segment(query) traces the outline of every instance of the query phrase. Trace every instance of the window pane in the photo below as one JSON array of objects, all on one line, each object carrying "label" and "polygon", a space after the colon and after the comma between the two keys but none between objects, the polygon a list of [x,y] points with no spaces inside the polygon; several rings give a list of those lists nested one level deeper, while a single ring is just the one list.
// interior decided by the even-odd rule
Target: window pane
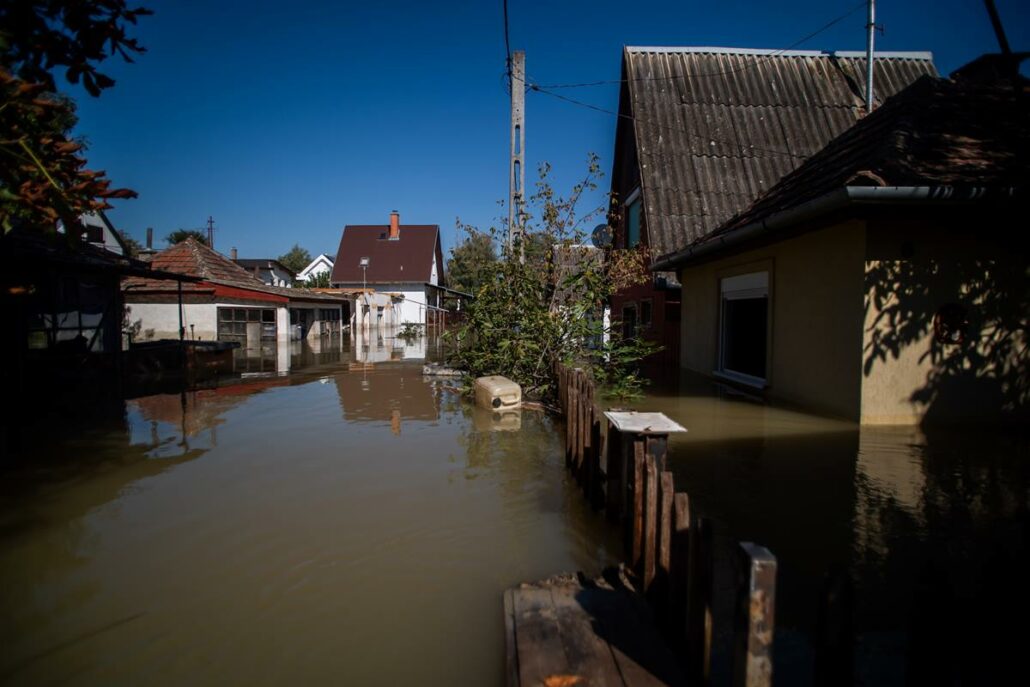
[{"label": "window pane", "polygon": [[650,328],[652,321],[652,305],[651,301],[642,301],[640,305],[640,314],[641,326],[645,328]]},{"label": "window pane", "polygon": [[761,298],[723,299],[723,350],[722,355],[723,369],[765,379],[766,369],[768,297]]},{"label": "window pane", "polygon": [[631,248],[636,246],[640,241],[640,202],[638,198],[627,206],[626,226],[627,230],[627,247]]},{"label": "window pane", "polygon": [[237,308],[234,312],[234,321],[246,321],[246,310]]},{"label": "window pane", "polygon": [[247,322],[260,322],[260,311],[257,309],[247,309]]},{"label": "window pane", "polygon": [[276,320],[275,315],[275,310],[268,309],[264,309],[262,312],[262,321],[266,323],[275,323]]},{"label": "window pane", "polygon": [[232,309],[226,308],[218,308],[218,317],[219,321],[232,321]]}]

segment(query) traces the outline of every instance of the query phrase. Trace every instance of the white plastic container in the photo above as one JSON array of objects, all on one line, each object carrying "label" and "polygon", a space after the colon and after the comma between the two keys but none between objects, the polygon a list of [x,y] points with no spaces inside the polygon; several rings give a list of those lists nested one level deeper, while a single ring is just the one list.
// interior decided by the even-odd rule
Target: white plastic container
[{"label": "white plastic container", "polygon": [[521,407],[521,387],[514,382],[502,376],[495,375],[477,378],[475,384],[475,396],[477,405],[485,409],[499,410],[517,408]]}]

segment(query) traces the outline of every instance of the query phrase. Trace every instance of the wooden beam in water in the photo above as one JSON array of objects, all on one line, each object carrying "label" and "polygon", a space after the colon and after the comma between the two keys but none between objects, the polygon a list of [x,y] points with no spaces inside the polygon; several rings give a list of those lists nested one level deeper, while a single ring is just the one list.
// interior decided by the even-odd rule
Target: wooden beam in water
[{"label": "wooden beam in water", "polygon": [[749,542],[739,544],[738,554],[739,558],[735,620],[734,655],[734,687],[772,687],[773,655],[776,558],[765,548]]}]

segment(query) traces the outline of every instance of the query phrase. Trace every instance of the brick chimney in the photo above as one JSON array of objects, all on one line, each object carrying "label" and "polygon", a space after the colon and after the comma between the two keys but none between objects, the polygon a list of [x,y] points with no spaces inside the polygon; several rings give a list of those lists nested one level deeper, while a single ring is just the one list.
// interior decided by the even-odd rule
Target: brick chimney
[{"label": "brick chimney", "polygon": [[153,248],[153,227],[147,227],[146,232],[146,247],[148,250]]},{"label": "brick chimney", "polygon": [[237,248],[233,247],[230,254],[231,256],[231,261],[236,262],[238,257]]},{"label": "brick chimney", "polygon": [[392,240],[399,240],[399,212],[395,210],[390,212],[390,222],[388,239]]}]

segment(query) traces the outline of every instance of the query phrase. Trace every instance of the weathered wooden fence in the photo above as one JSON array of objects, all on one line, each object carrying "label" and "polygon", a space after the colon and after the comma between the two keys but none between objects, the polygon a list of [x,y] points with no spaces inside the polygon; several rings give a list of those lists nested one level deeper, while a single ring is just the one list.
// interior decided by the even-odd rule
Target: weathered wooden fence
[{"label": "weathered wooden fence", "polygon": [[[664,634],[681,655],[690,685],[710,684],[713,635],[714,546],[712,521],[696,511],[687,493],[675,491],[672,473],[666,470],[669,425],[624,422],[631,414],[599,411],[595,402],[596,387],[583,370],[557,366],[559,404],[566,420],[566,463],[594,508],[604,509],[609,520],[622,526],[626,562],[641,593],[646,597]],[[776,571],[776,558],[766,549],[750,542],[737,545],[738,566],[733,634],[733,685],[756,687],[771,685]],[[607,423],[607,433],[602,433],[602,421]]]}]

